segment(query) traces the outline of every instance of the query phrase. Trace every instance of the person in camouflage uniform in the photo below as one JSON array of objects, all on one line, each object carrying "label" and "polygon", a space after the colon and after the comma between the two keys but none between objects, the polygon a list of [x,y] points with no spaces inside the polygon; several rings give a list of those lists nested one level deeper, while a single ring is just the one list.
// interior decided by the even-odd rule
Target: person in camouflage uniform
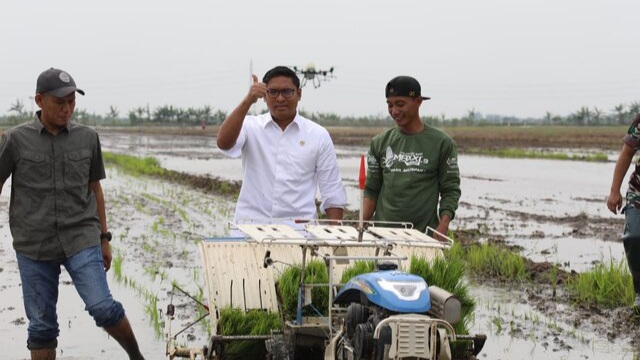
[{"label": "person in camouflage uniform", "polygon": [[623,207],[623,198],[621,194],[621,184],[631,164],[633,156],[640,148],[640,114],[638,114],[633,121],[626,134],[623,139],[623,146],[620,153],[615,168],[610,193],[607,200],[607,205],[610,211],[616,214],[620,212],[625,214],[625,222],[623,238],[623,242],[628,265],[632,276],[634,289],[636,295],[634,306],[640,309],[640,160],[636,165],[634,170],[629,179],[628,188],[626,195],[626,206]]}]

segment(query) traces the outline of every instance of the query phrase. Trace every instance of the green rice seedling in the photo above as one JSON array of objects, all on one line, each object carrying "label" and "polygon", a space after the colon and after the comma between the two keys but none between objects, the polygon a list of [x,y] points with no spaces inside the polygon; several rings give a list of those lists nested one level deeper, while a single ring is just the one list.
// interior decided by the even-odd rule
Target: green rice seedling
[{"label": "green rice seedling", "polygon": [[474,154],[491,156],[503,158],[522,158],[539,159],[562,160],[570,160],[592,162],[608,162],[608,156],[603,153],[599,153],[588,155],[581,155],[542,151],[530,150],[515,148],[508,148],[498,149],[494,148],[482,149],[473,148],[467,150],[467,153]]},{"label": "green rice seedling", "polygon": [[488,275],[493,276],[506,281],[516,281],[529,279],[526,271],[524,259],[523,257],[506,249],[486,243],[482,243],[484,244],[471,246],[466,249],[465,257],[468,268],[472,272],[482,273]]},{"label": "green rice seedling", "polygon": [[142,243],[142,246],[143,250],[147,253],[152,253],[154,249],[153,246],[146,241]]},{"label": "green rice seedling", "polygon": [[122,270],[123,257],[121,253],[120,252],[116,252],[115,256],[113,257],[112,266],[114,277],[118,282],[122,282],[123,277]]},{"label": "green rice seedling", "polygon": [[[452,324],[457,334],[468,334],[469,325],[473,320],[473,315],[476,305],[475,301],[471,296],[467,286],[464,281],[465,267],[464,261],[454,258],[450,258],[443,256],[437,256],[431,260],[421,257],[413,256],[410,261],[409,272],[422,277],[426,281],[429,286],[435,285],[453,294],[461,302],[461,321],[456,324]],[[470,341],[458,341],[451,344],[451,350],[454,358],[458,358],[466,354],[470,345]]]},{"label": "green rice seedling", "polygon": [[106,164],[114,165],[128,174],[136,176],[141,175],[161,175],[164,173],[164,169],[160,165],[157,159],[150,157],[146,157],[142,158],[128,155],[116,154],[109,152],[103,152],[103,159]]},{"label": "green rice seedling", "polygon": [[429,286],[434,285],[439,287],[453,294],[461,303],[462,308],[461,319],[460,323],[453,325],[456,332],[464,334],[468,333],[468,328],[472,314],[475,309],[476,304],[474,299],[470,295],[467,285],[463,281],[465,270],[465,263],[459,260],[446,259],[441,256],[436,256],[432,261],[422,257],[411,257],[409,272],[422,277],[426,281]]},{"label": "green rice seedling", "polygon": [[174,211],[178,213],[181,219],[186,222],[187,220],[188,222],[188,217],[186,211],[182,209],[177,207],[178,206],[174,206]]},{"label": "green rice seedling", "polygon": [[159,198],[158,197],[148,193],[144,193],[143,192],[142,197],[152,202],[159,204],[163,204],[165,201]]},{"label": "green rice seedling", "polygon": [[[198,291],[195,297],[197,301],[198,302],[203,304],[205,303],[204,296],[204,288],[200,285],[198,285]],[[204,315],[205,309],[200,306],[198,306],[198,317],[200,317]]]},{"label": "green rice seedling", "polygon": [[[282,323],[278,314],[276,313],[258,310],[250,310],[246,313],[239,309],[235,309],[225,308],[220,310],[220,318],[218,324],[218,334],[223,335],[269,335],[272,330],[278,330],[282,328]],[[263,359],[267,356],[263,341],[244,341],[242,342],[233,342],[225,345],[224,350],[223,359],[233,360],[238,359]]]},{"label": "green rice seedling", "polygon": [[358,275],[373,272],[375,269],[375,263],[372,261],[355,261],[354,263],[344,269],[341,279],[340,283],[343,284],[347,283],[350,279]]},{"label": "green rice seedling", "polygon": [[625,259],[617,263],[610,259],[608,263],[599,263],[595,265],[593,269],[579,274],[575,277],[568,279],[566,287],[568,291],[577,302],[581,304],[600,306],[606,308],[614,308],[622,306],[629,306],[633,303],[635,296],[633,289],[631,276],[628,270]]},{"label": "green rice seedling", "polygon": [[147,296],[147,303],[145,307],[145,311],[149,317],[149,321],[153,326],[155,334],[158,338],[162,336],[162,325],[160,321],[160,318],[158,310],[158,300],[157,296]]},{"label": "green rice seedling", "polygon": [[150,264],[143,267],[144,273],[145,273],[151,277],[154,278],[157,276],[159,269],[159,265],[157,264]]},{"label": "green rice seedling", "polygon": [[[301,275],[301,270],[299,266],[290,266],[283,271],[277,281],[277,285],[282,299],[282,307],[285,317],[290,319],[295,318],[296,314],[299,287]],[[304,282],[306,284],[328,284],[328,272],[324,261],[318,260],[312,260],[307,263]],[[312,306],[323,315],[327,314],[328,310],[328,286],[316,286],[311,290],[312,298]],[[307,307],[304,309],[304,314],[308,315],[317,316],[317,312]]]},{"label": "green rice seedling", "polygon": [[496,334],[500,334],[502,331],[503,326],[502,325],[502,320],[500,317],[496,316],[495,316],[491,318],[491,324],[493,324],[495,326],[496,330]]},{"label": "green rice seedling", "polygon": [[135,206],[135,210],[138,212],[143,213],[145,211],[145,207],[142,203],[141,201],[136,201]]},{"label": "green rice seedling", "polygon": [[557,287],[558,281],[558,268],[557,264],[554,263],[549,273],[549,279],[551,284],[552,290],[552,297],[555,298],[556,296]]},{"label": "green rice seedling", "polygon": [[466,258],[466,252],[464,248],[457,242],[455,242],[453,246],[448,250],[444,252],[445,256],[445,258],[449,260],[450,261],[462,261],[462,262],[466,261],[465,256]]},{"label": "green rice seedling", "polygon": [[166,281],[169,277],[169,276],[165,268],[161,268],[163,269],[159,271],[157,275],[160,276],[161,281]]},{"label": "green rice seedling", "polygon": [[564,329],[558,324],[556,319],[554,318],[553,318],[551,323],[548,323],[548,327],[552,330],[558,333],[564,333]]},{"label": "green rice seedling", "polygon": [[127,227],[124,227],[123,231],[121,232],[119,237],[120,241],[125,241],[127,238],[129,234],[130,229],[127,225]]}]

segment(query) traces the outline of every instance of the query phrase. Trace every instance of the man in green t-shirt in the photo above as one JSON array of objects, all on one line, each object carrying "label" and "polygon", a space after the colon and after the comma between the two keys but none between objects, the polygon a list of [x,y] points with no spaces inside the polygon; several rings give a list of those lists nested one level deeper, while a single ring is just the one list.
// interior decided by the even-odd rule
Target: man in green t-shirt
[{"label": "man in green t-shirt", "polygon": [[420,118],[419,109],[423,101],[430,98],[421,96],[421,87],[416,79],[406,76],[398,76],[387,84],[385,91],[389,113],[398,125],[372,138],[367,161],[368,165],[367,178],[364,193],[364,220],[411,222],[416,229],[425,232],[428,226],[443,234],[448,234],[450,220],[454,218],[461,192],[456,145],[452,138],[440,130],[424,124]]}]

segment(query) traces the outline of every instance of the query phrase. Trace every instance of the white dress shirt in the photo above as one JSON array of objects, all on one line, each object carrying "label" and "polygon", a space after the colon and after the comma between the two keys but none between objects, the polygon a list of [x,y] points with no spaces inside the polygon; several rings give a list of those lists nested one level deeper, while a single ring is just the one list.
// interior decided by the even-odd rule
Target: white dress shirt
[{"label": "white dress shirt", "polygon": [[228,157],[236,158],[242,156],[243,181],[234,216],[234,223],[239,220],[304,219],[316,219],[315,199],[318,188],[321,196],[321,211],[325,212],[326,208],[344,208],[346,201],[346,194],[341,178],[334,147],[329,134],[323,127],[297,114],[284,131],[273,120],[270,113],[257,116],[246,116],[239,136],[234,146],[228,150],[222,150]]}]

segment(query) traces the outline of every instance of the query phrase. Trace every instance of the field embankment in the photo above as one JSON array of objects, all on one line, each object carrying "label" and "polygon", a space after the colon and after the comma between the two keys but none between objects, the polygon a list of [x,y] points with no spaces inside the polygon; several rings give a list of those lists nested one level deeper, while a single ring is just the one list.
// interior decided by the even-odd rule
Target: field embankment
[{"label": "field embankment", "polygon": [[[515,148],[560,148],[583,149],[618,150],[622,147],[622,138],[627,130],[627,126],[482,126],[469,126],[465,127],[445,127],[441,129],[454,138],[462,154],[467,149],[488,148],[492,149]],[[379,127],[326,127],[336,145],[349,145],[364,146],[368,145],[372,137],[389,128]],[[208,136],[216,136],[218,126],[211,126],[204,129],[197,127],[99,127],[100,131],[108,132],[112,131],[117,132],[149,134]]]},{"label": "field embankment", "polygon": [[[627,126],[463,126],[441,128],[455,140],[461,153],[468,149],[493,149],[516,148],[560,148],[583,149],[618,150],[622,147],[622,138],[627,130]],[[166,135],[217,136],[218,126],[210,126],[204,129],[195,126],[173,127],[164,126],[122,127],[101,126],[97,127],[100,132],[115,132]],[[387,127],[326,127],[336,145],[346,145],[365,146],[369,144],[371,138],[392,126]]]}]

